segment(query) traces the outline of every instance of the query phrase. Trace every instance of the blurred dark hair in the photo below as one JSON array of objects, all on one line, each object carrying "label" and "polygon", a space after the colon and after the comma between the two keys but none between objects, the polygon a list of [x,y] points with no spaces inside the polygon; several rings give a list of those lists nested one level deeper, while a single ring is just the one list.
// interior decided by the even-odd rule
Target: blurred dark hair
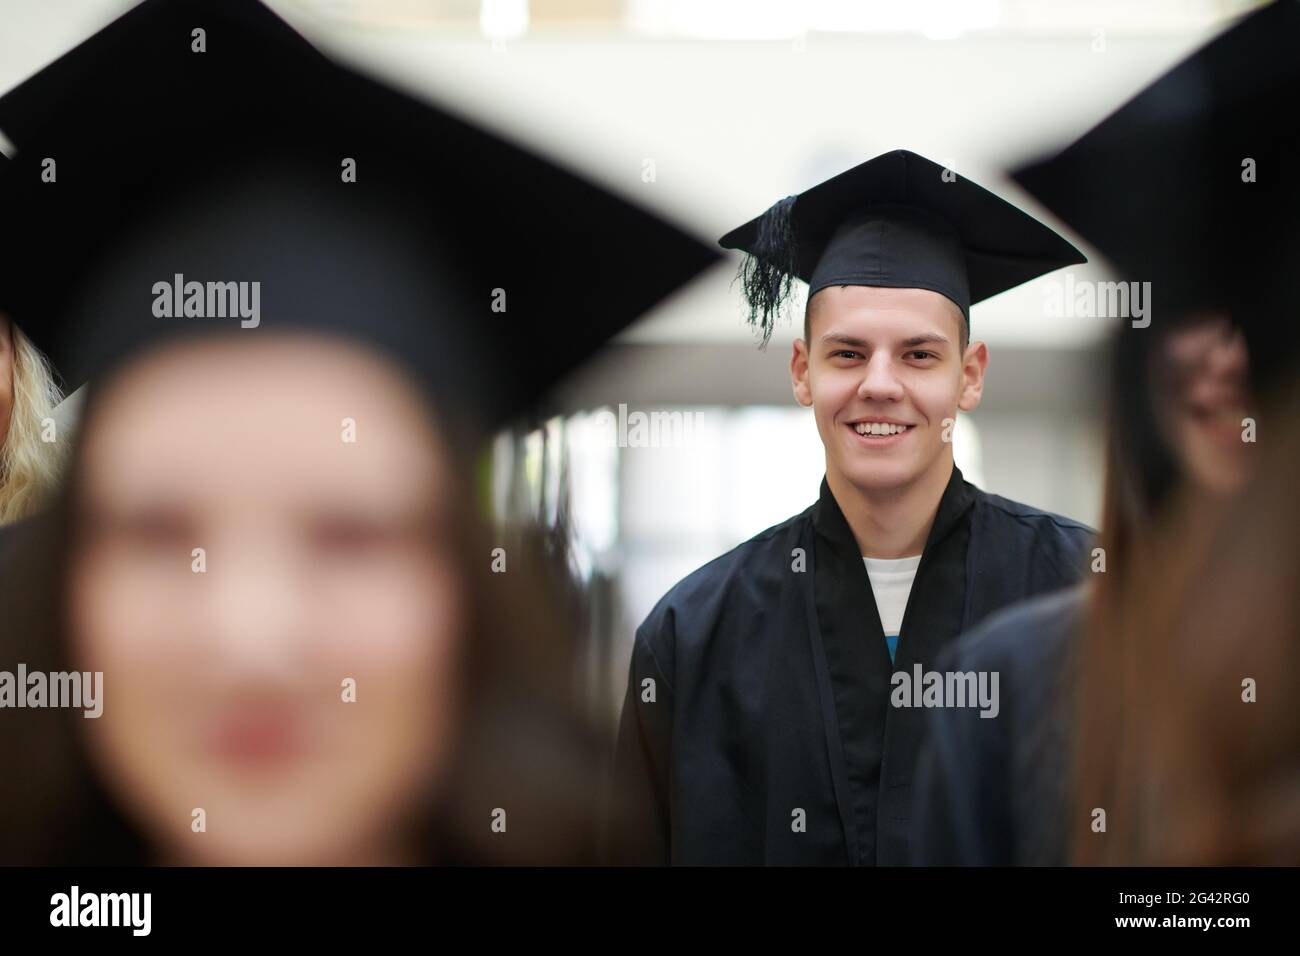
[{"label": "blurred dark hair", "polygon": [[[472,480],[479,442],[472,431],[436,414],[455,480],[450,552],[464,557],[459,566],[469,613],[460,662],[465,706],[454,729],[455,749],[437,790],[427,794],[425,818],[412,823],[418,858],[429,863],[490,864],[589,864],[599,860],[599,815],[608,743],[581,715],[575,704],[574,630],[569,626],[568,582],[563,568],[538,534],[519,528],[510,540],[508,574],[490,572],[493,541],[486,530]],[[153,853],[143,833],[103,787],[84,747],[80,712],[63,708],[6,710],[0,722],[0,865],[145,864]],[[73,671],[68,644],[66,585],[70,551],[76,540],[76,495],[84,463],[79,442],[63,487],[52,509],[11,528],[0,571],[0,669],[14,670],[20,661],[31,671]],[[491,814],[495,807],[507,808],[510,836],[490,832]],[[83,428],[93,430],[96,399],[91,395]]]}]

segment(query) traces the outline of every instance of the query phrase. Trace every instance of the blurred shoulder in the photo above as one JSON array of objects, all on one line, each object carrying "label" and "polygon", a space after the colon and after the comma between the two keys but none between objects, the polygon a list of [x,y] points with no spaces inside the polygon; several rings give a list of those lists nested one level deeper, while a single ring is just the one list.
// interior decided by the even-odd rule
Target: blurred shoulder
[{"label": "blurred shoulder", "polygon": [[977,627],[957,640],[951,650],[955,663],[964,669],[995,670],[1012,675],[1039,671],[1044,664],[1060,665],[1072,650],[1082,627],[1089,591],[1085,582],[1073,586],[1034,597],[995,612]]}]

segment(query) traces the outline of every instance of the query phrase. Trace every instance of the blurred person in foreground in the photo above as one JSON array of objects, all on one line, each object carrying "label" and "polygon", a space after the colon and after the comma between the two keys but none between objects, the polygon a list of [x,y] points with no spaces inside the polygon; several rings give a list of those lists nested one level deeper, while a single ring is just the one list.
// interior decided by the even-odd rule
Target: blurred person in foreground
[{"label": "blurred person in foreground", "polygon": [[[5,98],[19,155],[5,182],[24,240],[5,251],[25,266],[5,301],[72,385],[91,384],[70,474],[53,509],[21,527],[0,583],[0,863],[350,864],[594,862],[604,747],[575,710],[573,650],[552,566],[525,544],[495,555],[474,480],[486,434],[535,405],[549,384],[717,256],[679,230],[523,150],[334,65],[257,3],[147,1]],[[77,271],[26,249],[58,235],[76,238]],[[223,146],[200,134],[206,125],[248,133]],[[35,186],[45,156],[58,157],[60,180]],[[498,285],[509,293],[509,325],[490,309]],[[133,150],[148,133],[175,141],[171,150]],[[192,56],[191,27],[204,25],[210,51]],[[574,284],[572,256],[593,273]]]},{"label": "blurred person in foreground", "polygon": [[[1148,278],[1160,304],[1149,327],[1125,325],[1116,336],[1112,362],[1106,499],[1095,572],[1085,586],[1011,609],[959,641],[944,664],[956,671],[997,671],[1002,677],[1004,708],[996,721],[947,710],[934,710],[918,785],[919,863],[984,864],[1296,862],[1295,775],[1295,713],[1285,710],[1295,688],[1295,603],[1276,589],[1294,562],[1277,532],[1294,539],[1295,524],[1272,525],[1294,511],[1277,474],[1294,468],[1296,341],[1289,281],[1297,255],[1295,170],[1300,76],[1290,52],[1300,35],[1300,7],[1288,0],[1250,16],[1160,79],[1061,154],[1015,174],[1024,186],[1112,260],[1126,279]],[[1232,565],[1258,545],[1272,561]],[[1262,816],[1231,811],[1254,805]]]},{"label": "blurred person in foreground", "polygon": [[[82,710],[55,709],[27,682],[25,709],[3,711],[0,758],[7,769],[0,857],[7,863],[324,864],[375,865],[487,861],[570,862],[593,858],[580,809],[591,795],[557,787],[597,768],[565,706],[563,618],[536,578],[540,561],[512,551],[509,575],[489,572],[492,543],[481,526],[456,434],[441,422],[422,392],[391,359],[347,338],[309,335],[214,336],[152,349],[98,382],[65,497],[54,510],[23,529],[5,588],[3,668],[13,674],[94,674]],[[358,447],[340,442],[338,422],[352,416],[363,431]],[[492,843],[492,814],[499,807],[508,832]],[[550,783],[553,818],[533,816]]]},{"label": "blurred person in foreground", "polygon": [[1300,392],[1293,387],[1268,405],[1265,417],[1276,429],[1261,449],[1257,478],[1208,522],[1193,502],[1182,502],[1164,541],[1180,545],[1191,533],[1197,545],[1151,575],[1151,590],[1162,599],[1150,603],[1132,597],[1119,610],[1131,624],[1120,633],[1141,638],[1133,653],[1102,657],[1097,668],[1103,680],[1122,669],[1155,676],[1122,688],[1122,714],[1104,712],[1085,742],[1086,775],[1078,792],[1082,805],[1115,806],[1108,838],[1090,843],[1081,835],[1076,860],[1086,863],[1178,865],[1300,865],[1300,664],[1300,551],[1296,550],[1300,515],[1293,473],[1300,456]]}]

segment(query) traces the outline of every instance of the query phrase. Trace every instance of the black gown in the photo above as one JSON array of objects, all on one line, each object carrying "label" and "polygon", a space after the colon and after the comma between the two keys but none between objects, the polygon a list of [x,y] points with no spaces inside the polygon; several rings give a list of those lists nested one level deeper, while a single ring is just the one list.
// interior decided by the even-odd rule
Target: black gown
[{"label": "black gown", "polygon": [[980,491],[954,467],[917,569],[892,664],[867,572],[849,526],[824,479],[818,503],[695,571],[663,596],[636,633],[615,759],[616,792],[630,798],[636,837],[623,863],[867,865],[909,863],[913,780],[926,709],[893,707],[889,701],[893,669],[933,668],[941,651],[961,633],[1005,605],[1074,583],[1084,571],[1093,532],[1082,524]]},{"label": "black gown", "polygon": [[917,774],[915,863],[926,865],[1066,865],[1069,861],[1072,766],[1074,753],[1077,657],[1088,596],[1083,585],[1042,596],[994,615],[973,633],[962,636],[942,657],[938,667],[962,670],[994,670],[1000,672],[1000,719],[986,720],[971,712],[940,708],[931,712]]}]

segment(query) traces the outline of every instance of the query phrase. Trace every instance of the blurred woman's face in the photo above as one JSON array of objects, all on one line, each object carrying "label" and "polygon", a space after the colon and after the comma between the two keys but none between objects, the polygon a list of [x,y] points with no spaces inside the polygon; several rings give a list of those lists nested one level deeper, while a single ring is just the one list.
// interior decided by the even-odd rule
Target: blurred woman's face
[{"label": "blurred woman's face", "polygon": [[1252,446],[1243,439],[1250,410],[1249,361],[1244,335],[1223,316],[1207,315],[1168,335],[1162,359],[1166,371],[1161,416],[1183,474],[1197,488],[1215,493],[1232,493],[1249,478]]},{"label": "blurred woman's face", "polygon": [[104,672],[104,715],[86,724],[92,756],[111,790],[144,830],[162,861],[214,864],[402,863],[410,824],[446,757],[456,704],[463,598],[445,523],[451,491],[443,447],[418,394],[391,366],[357,346],[304,336],[251,337],[175,345],[139,360],[104,393],[84,438],[84,464],[77,488],[81,517],[70,577],[70,623],[77,669]]}]

